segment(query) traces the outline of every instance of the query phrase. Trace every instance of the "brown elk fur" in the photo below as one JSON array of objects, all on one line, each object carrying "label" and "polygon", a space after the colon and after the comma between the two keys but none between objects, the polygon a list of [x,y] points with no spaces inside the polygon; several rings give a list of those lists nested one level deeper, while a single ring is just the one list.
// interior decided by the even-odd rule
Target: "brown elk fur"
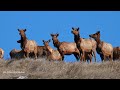
[{"label": "brown elk fur", "polygon": [[120,58],[120,47],[114,47],[113,50],[113,60],[119,60]]},{"label": "brown elk fur", "polygon": [[46,48],[49,53],[47,59],[52,60],[62,60],[62,58],[58,50],[56,50],[52,49],[49,45],[50,40],[46,41],[43,40],[43,44],[44,44]]},{"label": "brown elk fur", "polygon": [[[47,51],[45,46],[37,46],[37,58],[43,58],[47,56]],[[34,53],[31,53],[29,54],[30,58],[35,58],[35,57]]]},{"label": "brown elk fur", "polygon": [[0,58],[1,60],[4,56],[4,51],[1,47],[0,49]]},{"label": "brown elk fur", "polygon": [[104,42],[100,40],[100,31],[98,31],[94,34],[88,35],[92,38],[94,38],[97,43],[97,48],[96,48],[98,55],[99,53],[101,58],[103,62],[105,60],[108,58],[111,58],[112,61],[113,57],[113,48],[111,44]]},{"label": "brown elk fur", "polygon": [[[46,56],[47,54],[46,47],[44,46],[37,46],[37,56],[38,58],[42,58]],[[35,58],[35,57],[34,53],[30,53],[32,54],[29,54],[31,58]],[[20,39],[19,42],[20,43],[21,43]]]},{"label": "brown elk fur", "polygon": [[24,53],[24,51],[22,50],[18,50],[14,49],[12,50],[11,50],[9,54],[12,60],[13,59],[20,59],[25,58]]},{"label": "brown elk fur", "polygon": [[86,62],[86,59],[88,61],[89,59],[91,64],[93,55],[92,53],[93,53],[91,49],[91,52],[85,52],[85,57],[84,57]]},{"label": "brown elk fur", "polygon": [[47,51],[45,46],[37,46],[37,56],[38,58],[43,57],[47,55]]},{"label": "brown elk fur", "polygon": [[29,57],[30,52],[31,53],[34,53],[35,57],[36,60],[37,56],[37,45],[35,41],[33,40],[28,40],[25,33],[26,29],[24,30],[19,30],[18,28],[19,33],[21,37],[21,40],[16,41],[21,44],[21,47],[25,53],[25,56],[28,57]]},{"label": "brown elk fur", "polygon": [[80,55],[78,48],[77,50],[76,43],[72,42],[74,43],[70,42],[60,42],[57,37],[60,35],[58,34],[51,34],[51,35],[53,42],[54,46],[57,48],[60,53],[62,57],[62,60],[64,60],[64,55],[69,55],[73,54],[78,61],[80,57]]},{"label": "brown elk fur", "polygon": [[[22,50],[12,49],[14,50],[11,50],[9,54],[12,60],[13,59],[20,59],[25,58],[24,53],[24,51]],[[39,58],[43,57],[47,55],[47,52],[45,46],[37,46],[37,57]],[[30,55],[29,53],[30,58],[35,58],[35,56],[32,52]]]},{"label": "brown elk fur", "polygon": [[89,57],[91,63],[92,54],[94,54],[94,58],[96,63],[96,41],[92,39],[87,39],[81,38],[79,32],[79,28],[72,28],[72,31],[71,32],[74,36],[74,40],[76,44],[78,49],[79,49],[81,57],[81,61],[84,60],[82,61],[86,61],[85,58]]}]

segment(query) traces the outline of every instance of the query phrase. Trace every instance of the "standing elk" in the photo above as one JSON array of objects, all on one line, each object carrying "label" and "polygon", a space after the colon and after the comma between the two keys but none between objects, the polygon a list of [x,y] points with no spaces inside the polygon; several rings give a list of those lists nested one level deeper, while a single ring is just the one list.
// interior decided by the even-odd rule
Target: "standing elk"
[{"label": "standing elk", "polygon": [[119,60],[120,58],[120,47],[114,47],[113,50],[113,60]]},{"label": "standing elk", "polygon": [[96,61],[96,41],[92,39],[87,39],[81,38],[79,32],[79,28],[73,28],[72,26],[72,31],[71,32],[74,36],[74,40],[76,44],[78,49],[79,49],[81,58],[81,61],[86,61],[86,58],[91,60],[89,61],[92,62],[92,55],[94,55],[95,63]]},{"label": "standing elk", "polygon": [[98,54],[100,55],[102,62],[106,60],[107,58],[111,58],[112,61],[113,57],[113,48],[111,44],[105,42],[100,40],[100,31],[98,31],[94,34],[89,35],[89,37],[94,38],[97,43],[97,48],[96,49]]},{"label": "standing elk", "polygon": [[4,55],[4,51],[1,47],[0,49],[0,59],[3,59]]},{"label": "standing elk", "polygon": [[[25,58],[24,53],[24,51],[22,50],[12,49],[14,50],[11,50],[9,54],[12,60],[13,59],[21,59]],[[47,52],[45,46],[37,46],[37,56],[38,58],[42,58],[46,56],[47,54]],[[35,56],[32,52],[31,54],[29,54],[30,59],[31,58],[35,58]]]},{"label": "standing elk", "polygon": [[57,37],[60,35],[58,34],[51,34],[52,40],[53,40],[53,44],[58,50],[62,57],[62,60],[64,60],[64,55],[69,55],[73,54],[77,60],[78,61],[80,57],[80,55],[79,51],[76,46],[76,43],[72,42],[60,42]]},{"label": "standing elk", "polygon": [[17,41],[17,42],[21,44],[21,47],[24,52],[25,56],[28,57],[29,57],[30,52],[31,53],[34,53],[35,57],[36,60],[37,58],[37,45],[35,41],[33,40],[28,40],[25,33],[26,31],[26,29],[22,30],[19,30],[18,28],[19,33],[21,37],[21,39]]},{"label": "standing elk", "polygon": [[[47,54],[46,47],[44,46],[37,46],[37,58],[42,58],[46,56]],[[32,53],[30,54],[29,54],[31,58],[34,58],[36,56]],[[20,45],[21,43],[21,41],[19,40]]]}]

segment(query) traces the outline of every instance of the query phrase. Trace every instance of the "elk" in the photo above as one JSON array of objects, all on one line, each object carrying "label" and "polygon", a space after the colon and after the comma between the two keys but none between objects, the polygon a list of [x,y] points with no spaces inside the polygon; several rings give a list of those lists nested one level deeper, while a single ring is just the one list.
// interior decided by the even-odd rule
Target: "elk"
[{"label": "elk", "polygon": [[114,47],[113,50],[113,60],[115,60],[120,59],[120,47]]},{"label": "elk", "polygon": [[37,43],[33,40],[28,40],[25,33],[26,31],[26,29],[22,30],[24,29],[20,30],[18,28],[19,33],[21,37],[21,39],[16,42],[22,44],[20,45],[22,50],[23,50],[26,57],[30,57],[29,56],[30,53],[34,53],[35,57],[36,60],[37,58]]},{"label": "elk", "polygon": [[44,44],[48,52],[47,56],[48,54],[47,59],[52,60],[56,60],[61,61],[62,59],[62,58],[58,50],[56,50],[52,49],[49,45],[50,40],[47,41],[43,40],[43,44]]},{"label": "elk", "polygon": [[24,51],[22,50],[12,49],[9,54],[12,60],[13,59],[20,59],[25,58],[24,53]]},{"label": "elk", "polygon": [[80,57],[80,55],[79,51],[76,46],[76,43],[72,42],[67,42],[63,41],[65,42],[60,42],[57,37],[59,36],[58,32],[57,34],[50,34],[52,38],[54,47],[56,47],[60,54],[61,54],[62,58],[63,61],[64,59],[64,55],[69,55],[73,54],[77,60],[78,61]]},{"label": "elk", "polygon": [[1,47],[0,49],[0,59],[3,59],[4,55],[4,51]]},{"label": "elk", "polygon": [[100,40],[100,31],[98,31],[94,34],[89,35],[89,37],[93,38],[97,43],[97,45],[96,50],[99,55],[100,55],[102,62],[106,60],[107,58],[111,58],[112,61],[113,57],[113,48],[111,44],[105,42]]},{"label": "elk", "polygon": [[94,55],[95,63],[96,61],[96,41],[92,39],[89,39],[81,38],[79,32],[79,27],[77,28],[73,28],[72,26],[72,31],[71,32],[74,36],[74,40],[76,44],[78,49],[79,49],[81,58],[81,61],[86,61],[86,59],[84,58],[90,59],[90,62],[92,62],[91,58],[92,59],[93,54]]},{"label": "elk", "polygon": [[[46,56],[47,54],[47,52],[45,46],[37,46],[37,58],[42,58]],[[36,57],[35,56],[33,53],[28,55],[32,56],[30,57],[32,58]],[[21,41],[18,42],[21,43]]]},{"label": "elk", "polygon": [[[24,51],[22,50],[12,49],[9,54],[12,60],[13,59],[21,59],[25,58],[24,53]],[[37,56],[38,58],[43,57],[47,55],[46,50],[44,46],[37,46]],[[32,53],[28,55],[31,55],[28,57],[33,58],[36,56]]]}]

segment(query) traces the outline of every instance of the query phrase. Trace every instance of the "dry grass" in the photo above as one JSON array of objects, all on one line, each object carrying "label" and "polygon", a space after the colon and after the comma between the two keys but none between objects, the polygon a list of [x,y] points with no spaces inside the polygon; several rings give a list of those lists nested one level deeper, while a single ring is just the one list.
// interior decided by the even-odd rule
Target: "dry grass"
[{"label": "dry grass", "polygon": [[0,60],[0,79],[20,79],[18,78],[25,79],[120,79],[120,61],[118,61],[110,62],[110,61],[102,63],[94,63],[90,64],[77,62],[73,63],[69,63],[53,61],[46,61],[45,59],[31,60],[27,59],[25,60]]}]

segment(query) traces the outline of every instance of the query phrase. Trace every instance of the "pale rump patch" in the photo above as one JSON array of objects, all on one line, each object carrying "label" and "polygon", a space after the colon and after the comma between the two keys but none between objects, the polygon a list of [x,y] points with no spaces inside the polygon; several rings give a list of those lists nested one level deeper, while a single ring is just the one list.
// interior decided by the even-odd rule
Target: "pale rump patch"
[{"label": "pale rump patch", "polygon": [[1,47],[0,49],[0,59],[2,59],[4,55],[4,51]]},{"label": "pale rump patch", "polygon": [[53,52],[53,56],[58,57],[60,57],[60,54],[58,50],[54,50]]},{"label": "pale rump patch", "polygon": [[30,51],[28,52],[32,52],[36,49],[34,48],[37,47],[37,45],[35,41],[33,40],[27,40],[27,42],[25,46],[25,50]]},{"label": "pale rump patch", "polygon": [[113,48],[111,44],[103,42],[102,51],[106,54],[111,54],[113,52]]},{"label": "pale rump patch", "polygon": [[51,59],[54,60],[61,60],[61,56],[58,50],[53,50],[53,52],[51,54]]}]

